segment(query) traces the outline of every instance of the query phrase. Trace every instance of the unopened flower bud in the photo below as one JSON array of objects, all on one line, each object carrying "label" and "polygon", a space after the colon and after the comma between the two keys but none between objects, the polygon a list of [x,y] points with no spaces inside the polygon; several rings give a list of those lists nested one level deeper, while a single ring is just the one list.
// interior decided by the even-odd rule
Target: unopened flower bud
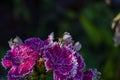
[{"label": "unopened flower bud", "polygon": [[63,42],[64,40],[66,44],[67,42],[67,44],[71,42],[72,42],[72,38],[70,34],[71,33],[65,32],[63,36]]},{"label": "unopened flower bud", "polygon": [[13,39],[10,39],[10,41],[8,41],[8,43],[10,47],[10,48],[14,48],[12,47],[17,46],[23,44],[22,40],[17,36]]},{"label": "unopened flower bud", "polygon": [[54,37],[54,33],[53,32],[48,36],[51,43],[53,43]]},{"label": "unopened flower bud", "polygon": [[73,50],[79,51],[81,48],[81,44],[78,42],[75,43],[73,48],[75,49]]}]

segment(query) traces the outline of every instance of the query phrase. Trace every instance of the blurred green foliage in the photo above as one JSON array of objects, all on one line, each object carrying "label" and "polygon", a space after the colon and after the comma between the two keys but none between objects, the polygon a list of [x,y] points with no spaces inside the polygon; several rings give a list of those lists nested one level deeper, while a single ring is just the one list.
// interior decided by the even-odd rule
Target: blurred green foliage
[{"label": "blurred green foliage", "polygon": [[[13,12],[14,17],[19,19],[19,17],[22,17],[24,21],[25,29],[27,35],[32,36],[38,36],[43,39],[45,39],[48,34],[52,32],[55,32],[55,35],[57,35],[57,37],[62,36],[62,34],[66,31],[70,32],[73,37],[74,40],[76,41],[80,41],[82,45],[82,49],[81,49],[80,53],[83,57],[86,63],[86,67],[89,68],[97,68],[102,74],[102,76],[101,76],[103,80],[120,80],[120,74],[118,74],[118,70],[120,70],[120,47],[114,47],[114,43],[113,39],[114,31],[112,31],[110,27],[111,25],[112,20],[116,14],[116,13],[113,12],[110,7],[106,5],[103,1],[89,1],[90,3],[85,2],[81,1],[79,2],[72,0],[65,0],[67,1],[61,0],[52,1],[48,0],[43,0],[36,2],[37,6],[38,14],[36,10],[37,16],[37,20],[31,28],[30,27],[34,20],[34,16],[32,16],[33,9],[32,13],[31,11],[32,5],[28,6],[24,0],[13,0],[14,7]],[[6,49],[4,49],[0,48],[1,50],[0,54],[0,58],[1,58],[5,55],[6,51]],[[3,76],[7,75],[7,73],[2,74],[5,70],[3,69],[1,65],[0,64],[1,69],[0,74]],[[49,75],[46,76],[50,76],[45,80],[52,80],[52,75],[51,74]],[[41,72],[38,77],[42,79],[44,76]],[[31,75],[34,76],[39,75],[37,74],[39,73],[35,72]],[[35,78],[39,79],[36,77],[35,77]],[[32,79],[35,80],[37,79]]]}]

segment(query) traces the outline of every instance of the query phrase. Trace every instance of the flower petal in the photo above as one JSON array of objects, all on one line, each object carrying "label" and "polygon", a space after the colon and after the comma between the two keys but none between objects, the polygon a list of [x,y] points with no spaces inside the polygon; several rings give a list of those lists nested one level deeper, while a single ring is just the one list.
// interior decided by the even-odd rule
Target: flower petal
[{"label": "flower petal", "polygon": [[2,59],[2,64],[5,69],[10,68],[12,65],[11,61],[7,59]]},{"label": "flower petal", "polygon": [[33,68],[34,64],[35,66],[35,61],[34,63],[33,59],[26,59],[25,62],[24,62],[21,64],[20,65],[18,68],[18,73],[22,76],[23,76],[31,72]]},{"label": "flower petal", "polygon": [[18,70],[16,66],[14,66],[9,70],[8,75],[8,80],[18,80],[20,78],[17,73]]}]

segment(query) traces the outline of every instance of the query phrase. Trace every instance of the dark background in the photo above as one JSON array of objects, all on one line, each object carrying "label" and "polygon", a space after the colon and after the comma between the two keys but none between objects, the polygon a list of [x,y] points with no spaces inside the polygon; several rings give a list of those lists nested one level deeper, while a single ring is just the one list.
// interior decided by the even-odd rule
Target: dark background
[{"label": "dark background", "polygon": [[[33,37],[39,37],[44,40],[52,32],[56,33],[55,34],[55,39],[58,39],[65,31],[70,32],[70,33],[75,41],[79,41],[82,45],[82,50],[81,48],[80,54],[84,57],[86,64],[86,68],[97,68],[102,74],[102,76],[101,76],[103,80],[120,80],[120,47],[114,47],[114,39],[113,41],[114,35],[114,30],[111,29],[111,24],[113,19],[120,11],[120,0],[68,0],[1,0],[0,3],[0,58],[2,58],[6,53],[9,48],[8,43],[7,43],[10,39],[11,38],[15,38],[13,37],[17,36],[21,37],[24,41],[26,38]],[[0,64],[0,80],[2,80],[4,76],[8,75],[7,74],[7,70],[5,70]]]}]

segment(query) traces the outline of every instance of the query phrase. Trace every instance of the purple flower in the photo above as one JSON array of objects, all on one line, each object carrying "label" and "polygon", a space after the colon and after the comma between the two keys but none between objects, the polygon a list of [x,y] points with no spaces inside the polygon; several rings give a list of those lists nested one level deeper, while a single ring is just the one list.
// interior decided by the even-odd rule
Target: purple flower
[{"label": "purple flower", "polygon": [[[76,54],[75,52],[66,46],[60,46],[60,45],[59,43],[55,43],[49,46],[49,47],[44,50],[43,55],[44,53],[43,57],[45,60],[45,64],[47,71],[52,70],[53,70],[54,74],[54,79],[57,80],[63,80],[63,78],[67,79],[73,77],[74,77],[77,72],[78,63],[82,64],[83,66],[83,62],[82,58],[80,58],[82,57],[78,58],[82,60],[79,62],[77,62],[77,57],[79,56],[75,56]],[[82,66],[80,70],[82,70],[83,67]]]},{"label": "purple flower", "polygon": [[47,71],[52,70],[53,70],[53,72],[54,80],[83,80],[83,69],[85,68],[85,64],[83,59],[81,55],[77,52],[80,50],[81,46],[79,42],[76,42],[73,46],[73,43],[72,38],[70,34],[66,32],[65,34],[64,32],[63,40],[62,40],[59,42],[54,42],[50,45],[46,47],[48,48],[44,48],[43,55],[44,60],[45,58],[45,64]]},{"label": "purple flower", "polygon": [[8,51],[6,55],[2,60],[2,63],[3,67],[7,69],[7,68],[11,68],[8,73],[8,80],[18,80],[18,79],[23,77],[28,74],[32,72],[30,71],[32,71],[36,61],[37,60],[40,58],[41,54],[41,52],[42,48],[43,48],[48,45],[52,43],[53,41],[53,36],[54,36],[52,32],[45,41],[43,41],[39,38],[28,38],[27,41],[26,39],[24,44],[21,39],[18,37],[16,37],[16,38],[12,40],[12,38],[9,42],[9,45],[11,49],[11,50]]},{"label": "purple flower", "polygon": [[18,79],[23,77],[28,74],[31,73],[35,64],[35,61],[39,59],[39,53],[35,50],[32,49],[32,48],[25,44],[18,45],[14,44],[17,46],[13,46],[12,44],[11,50],[9,50],[2,60],[2,63],[3,67],[7,69],[10,68],[9,72],[8,73],[8,80],[18,80]]}]

